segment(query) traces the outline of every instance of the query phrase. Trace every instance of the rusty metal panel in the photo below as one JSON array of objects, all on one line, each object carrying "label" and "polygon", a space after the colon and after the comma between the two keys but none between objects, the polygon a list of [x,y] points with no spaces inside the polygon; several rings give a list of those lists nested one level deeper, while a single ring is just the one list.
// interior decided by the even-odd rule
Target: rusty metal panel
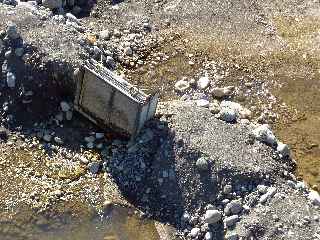
[{"label": "rusty metal panel", "polygon": [[158,100],[158,94],[152,95],[147,95],[123,79],[116,75],[93,60],[89,60],[82,68],[81,78],[77,80],[77,85],[74,108],[95,123],[100,125],[112,127],[119,129],[131,135],[136,135],[143,126],[146,121],[153,117],[155,112]]}]

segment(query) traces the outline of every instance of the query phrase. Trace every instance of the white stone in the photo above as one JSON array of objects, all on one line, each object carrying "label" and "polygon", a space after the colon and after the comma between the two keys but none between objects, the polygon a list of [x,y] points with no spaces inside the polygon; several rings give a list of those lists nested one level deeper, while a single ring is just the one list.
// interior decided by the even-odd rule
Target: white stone
[{"label": "white stone", "polygon": [[207,88],[208,87],[210,83],[210,79],[206,76],[203,76],[205,77],[201,77],[198,81],[197,84],[199,89],[203,90]]},{"label": "white stone", "polygon": [[8,72],[7,75],[7,84],[9,88],[15,88],[16,83],[16,79],[15,75],[11,72]]},{"label": "white stone", "polygon": [[196,103],[198,107],[203,107],[208,108],[210,103],[208,100],[204,99],[198,99],[200,100],[196,100]]},{"label": "white stone", "polygon": [[265,124],[263,124],[253,130],[253,134],[258,141],[266,143],[270,145],[275,145],[277,142],[277,140],[270,128],[269,125]]},{"label": "white stone", "polygon": [[285,158],[285,157],[289,157],[290,155],[290,150],[288,146],[288,145],[285,144],[281,142],[278,142],[277,149],[278,154],[279,152],[280,157]]},{"label": "white stone", "polygon": [[193,228],[192,230],[191,228],[190,236],[194,238],[198,236],[200,232],[200,228]]},{"label": "white stone", "polygon": [[212,240],[213,236],[212,232],[206,232],[205,237],[204,239],[207,240]]},{"label": "white stone", "polygon": [[204,217],[205,222],[209,224],[214,224],[220,221],[222,217],[222,215],[220,211],[216,210],[207,210]]},{"label": "white stone", "polygon": [[72,108],[70,106],[67,102],[63,101],[60,103],[61,110],[64,112],[66,112],[70,110]]},{"label": "white stone", "polygon": [[69,21],[74,22],[78,24],[80,24],[80,22],[78,18],[71,13],[68,13],[67,12],[66,17]]},{"label": "white stone", "polygon": [[190,85],[188,81],[182,80],[180,80],[176,82],[175,85],[175,90],[179,92],[183,92],[187,91],[190,87]]},{"label": "white stone", "polygon": [[319,193],[313,190],[312,189],[308,195],[309,200],[313,203],[311,204],[317,205],[315,206],[320,206],[320,197]]},{"label": "white stone", "polygon": [[100,31],[99,35],[101,39],[105,40],[109,40],[111,36],[110,31],[108,30],[102,30],[104,31]]}]

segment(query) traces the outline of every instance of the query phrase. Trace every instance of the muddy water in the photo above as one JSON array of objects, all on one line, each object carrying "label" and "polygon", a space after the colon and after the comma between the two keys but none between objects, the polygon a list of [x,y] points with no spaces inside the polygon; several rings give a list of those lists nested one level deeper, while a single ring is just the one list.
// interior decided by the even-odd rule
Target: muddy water
[{"label": "muddy water", "polygon": [[309,78],[293,77],[282,78],[281,81],[283,85],[280,89],[274,91],[280,98],[290,106],[297,110],[297,115],[296,119],[293,119],[284,125],[278,125],[276,129],[277,134],[282,140],[290,145],[293,151],[293,157],[298,161],[297,170],[297,175],[303,178],[312,185],[320,186],[320,104],[320,78],[310,76]]},{"label": "muddy water", "polygon": [[[1,221],[0,230],[0,239],[5,240],[78,240],[133,240],[158,240],[159,236],[154,223],[149,221],[145,221],[132,214],[132,211],[128,209],[120,207],[114,207],[104,216],[99,216],[99,215],[83,217],[83,216],[79,219],[69,216],[66,214],[58,221],[40,215],[36,215],[30,211],[23,211],[15,215],[15,220],[20,219],[20,221]],[[28,215],[31,216],[32,221],[21,222],[21,219],[25,221]]]}]

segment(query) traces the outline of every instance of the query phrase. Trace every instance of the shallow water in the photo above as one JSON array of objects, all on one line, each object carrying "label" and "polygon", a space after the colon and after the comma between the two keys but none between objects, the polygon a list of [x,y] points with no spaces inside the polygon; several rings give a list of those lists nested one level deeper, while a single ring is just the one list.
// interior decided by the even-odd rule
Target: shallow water
[{"label": "shallow water", "polygon": [[109,211],[107,216],[102,217],[97,215],[93,216],[81,217],[81,219],[68,216],[61,218],[59,222],[48,219],[41,216],[36,216],[33,214],[32,219],[38,218],[36,221],[26,222],[19,222],[18,218],[26,219],[27,211],[23,211],[24,216],[15,215],[15,221],[1,221],[0,230],[0,239],[5,240],[32,240],[99,240],[158,240],[159,238],[154,222],[143,220],[132,214],[132,211],[128,209],[120,207],[113,207],[113,209]]}]

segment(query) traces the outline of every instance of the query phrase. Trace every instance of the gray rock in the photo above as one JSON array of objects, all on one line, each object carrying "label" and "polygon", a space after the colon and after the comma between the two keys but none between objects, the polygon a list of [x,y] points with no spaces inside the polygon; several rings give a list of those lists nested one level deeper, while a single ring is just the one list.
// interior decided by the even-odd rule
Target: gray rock
[{"label": "gray rock", "polygon": [[243,209],[243,208],[242,204],[240,200],[234,200],[232,201],[226,205],[225,209],[224,211],[226,215],[237,214],[239,214]]},{"label": "gray rock", "polygon": [[66,114],[66,120],[70,121],[71,119],[72,121],[73,116],[73,112],[71,111],[67,111]]},{"label": "gray rock", "polygon": [[108,67],[113,70],[114,69],[116,68],[116,64],[114,59],[110,56],[107,56],[106,59],[106,63],[107,67]]},{"label": "gray rock", "polygon": [[235,122],[237,118],[237,114],[235,110],[233,109],[225,108],[221,108],[221,110],[220,110],[218,118],[226,122]]},{"label": "gray rock", "polygon": [[111,36],[111,34],[109,30],[102,30],[104,31],[100,31],[99,36],[102,40],[109,40]]},{"label": "gray rock", "polygon": [[10,72],[8,72],[6,78],[7,76],[6,82],[7,80],[7,86],[10,88],[15,88],[16,82],[16,75],[15,77],[14,73]]},{"label": "gray rock", "polygon": [[43,136],[43,140],[47,142],[51,142],[52,136],[50,134],[46,134]]},{"label": "gray rock", "polygon": [[63,101],[60,103],[61,110],[64,112],[66,112],[70,110],[72,108],[70,106],[67,102]]},{"label": "gray rock", "polygon": [[253,130],[253,134],[258,141],[263,142],[265,143],[273,146],[274,145],[277,143],[277,140],[270,128],[269,125],[265,124],[263,124]]},{"label": "gray rock", "polygon": [[239,216],[237,215],[234,215],[227,217],[224,219],[224,223],[226,227],[231,227],[235,225],[239,220]]},{"label": "gray rock", "polygon": [[197,169],[203,171],[208,170],[209,166],[209,164],[208,159],[204,157],[200,157],[196,162],[196,165]]},{"label": "gray rock", "polygon": [[132,56],[133,55],[133,51],[131,47],[126,47],[124,50],[124,54],[127,56]]},{"label": "gray rock", "polygon": [[15,39],[20,38],[20,34],[18,33],[16,25],[12,23],[9,23],[8,28],[7,26],[6,32],[7,36],[11,39]]},{"label": "gray rock", "polygon": [[224,186],[223,191],[224,194],[230,194],[232,191],[232,185],[228,184]]},{"label": "gray rock", "polygon": [[100,167],[100,163],[96,162],[93,162],[88,165],[89,171],[93,174],[97,174],[99,171]]},{"label": "gray rock", "polygon": [[24,49],[22,48],[16,48],[15,51],[15,55],[18,57],[22,57],[24,52]]},{"label": "gray rock", "polygon": [[266,200],[268,200],[274,196],[277,190],[275,187],[269,187],[266,193],[261,196],[259,200],[259,203],[264,203],[268,201]]},{"label": "gray rock", "polygon": [[225,236],[225,240],[238,240],[239,239],[239,235],[235,232],[227,232]]},{"label": "gray rock", "polygon": [[257,189],[260,194],[264,194],[267,193],[268,187],[264,185],[259,185],[258,184]]},{"label": "gray rock", "polygon": [[56,136],[55,138],[54,136],[54,140],[57,144],[62,145],[64,143],[62,139],[60,137]]},{"label": "gray rock", "polygon": [[222,215],[220,211],[216,210],[207,210],[204,217],[205,222],[209,224],[214,224],[220,221],[222,217]]},{"label": "gray rock", "polygon": [[234,89],[234,87],[233,86],[229,86],[227,87],[219,88],[217,87],[212,89],[211,92],[212,96],[217,98],[221,98],[226,97],[231,95]]},{"label": "gray rock", "polygon": [[61,8],[62,6],[62,0],[42,0],[42,5],[47,8],[52,9],[50,10]]}]

